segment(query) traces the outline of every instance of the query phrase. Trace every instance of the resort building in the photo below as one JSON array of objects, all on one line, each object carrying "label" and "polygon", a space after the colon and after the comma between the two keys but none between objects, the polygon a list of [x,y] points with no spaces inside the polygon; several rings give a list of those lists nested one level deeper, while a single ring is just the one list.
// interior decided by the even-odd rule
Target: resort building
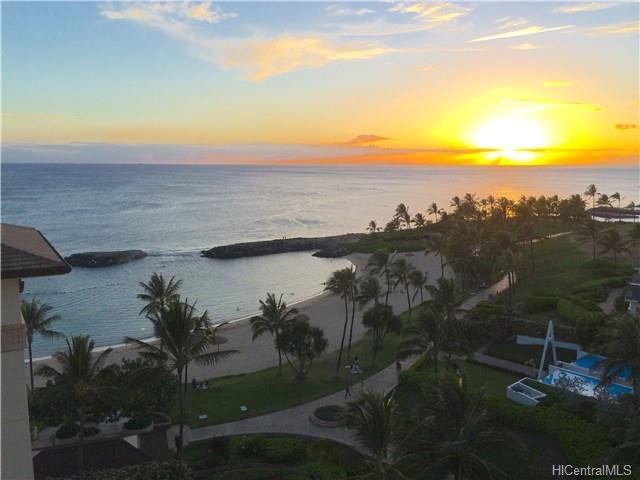
[{"label": "resort building", "polygon": [[640,267],[634,267],[634,272],[632,278],[627,282],[627,286],[625,290],[624,296],[624,300],[628,303],[628,311],[631,316],[637,317],[640,312],[638,306],[639,301],[640,303]]},{"label": "resort building", "polygon": [[22,278],[66,274],[72,269],[41,233],[33,228],[6,224],[2,224],[0,233],[1,237],[1,248],[0,257],[1,267],[0,362],[2,399],[1,408],[0,447],[0,478],[14,480],[33,479],[32,451],[31,447],[24,358],[25,338],[25,328],[21,313],[21,294],[24,284]]}]

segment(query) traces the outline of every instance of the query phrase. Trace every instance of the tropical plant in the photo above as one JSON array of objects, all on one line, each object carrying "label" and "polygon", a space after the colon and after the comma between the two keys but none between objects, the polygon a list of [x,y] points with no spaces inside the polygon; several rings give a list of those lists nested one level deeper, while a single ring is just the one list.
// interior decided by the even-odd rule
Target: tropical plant
[{"label": "tropical plant", "polygon": [[408,279],[408,284],[414,288],[414,293],[411,301],[415,301],[416,297],[420,294],[420,304],[424,303],[424,291],[428,284],[428,272],[423,272],[417,269],[415,269],[410,272]]},{"label": "tropical plant", "polygon": [[593,198],[592,199],[592,208],[595,208],[596,195],[598,194],[597,189],[595,185],[591,184],[584,193],[585,196]]},{"label": "tropical plant", "polygon": [[579,241],[583,242],[590,241],[592,246],[592,257],[594,261],[597,257],[597,248],[598,241],[600,234],[600,228],[599,224],[595,219],[590,218],[582,222],[577,233]]},{"label": "tropical plant", "polygon": [[[211,325],[206,311],[200,316],[196,315],[195,304],[189,304],[188,300],[182,301],[175,299],[167,305],[153,321],[156,333],[166,347],[163,351],[155,345],[127,336],[127,341],[136,345],[142,358],[152,360],[158,366],[152,368],[163,368],[176,373],[178,385],[182,385],[182,380],[190,363],[194,362],[205,365],[212,365],[232,354],[237,350],[222,350],[209,351],[213,343],[210,331]],[[185,405],[186,389],[178,387],[179,428],[178,449],[178,462],[183,465],[183,450],[184,428],[186,414]]]},{"label": "tropical plant", "polygon": [[400,257],[393,262],[392,267],[392,277],[395,281],[394,287],[401,285],[403,286],[406,293],[408,308],[408,314],[410,319],[412,311],[411,298],[409,290],[409,279],[411,274],[415,268],[406,258]]},{"label": "tropical plant", "polygon": [[179,290],[182,284],[182,280],[176,280],[173,275],[167,283],[163,275],[154,272],[147,283],[139,282],[140,287],[143,289],[143,293],[136,295],[141,300],[146,303],[139,313],[147,315],[156,313],[163,309],[169,303],[179,298]]},{"label": "tropical plant", "polygon": [[282,375],[282,353],[278,345],[278,339],[286,324],[297,316],[299,312],[296,308],[288,308],[286,304],[282,299],[283,295],[281,294],[278,300],[274,293],[268,293],[266,300],[259,300],[261,315],[253,316],[250,320],[253,335],[252,338],[253,341],[260,336],[266,333],[273,335],[275,338],[275,343],[278,354],[278,375]]},{"label": "tropical plant", "polygon": [[427,220],[426,219],[422,213],[416,213],[411,221],[416,227],[422,227],[426,225],[427,224]]},{"label": "tropical plant", "polygon": [[[287,361],[296,374],[296,379],[300,380],[304,380],[313,364],[313,360],[327,349],[328,343],[323,331],[319,328],[310,326],[307,317],[300,315],[285,325],[278,339],[278,347],[284,354]],[[297,364],[291,361],[291,357],[297,358]]]},{"label": "tropical plant", "polygon": [[[438,378],[438,364],[439,356],[446,333],[446,329],[445,320],[440,309],[429,306],[422,309],[414,322],[403,330],[402,334],[404,339],[398,347],[398,358],[403,359],[410,358],[419,355],[425,355],[425,359],[431,361],[433,365],[435,378]],[[422,364],[427,365],[428,361]]]},{"label": "tropical plant", "polygon": [[411,217],[409,211],[409,207],[403,203],[400,203],[396,208],[395,213],[393,218],[399,222],[405,225],[405,228],[409,229],[411,225]]},{"label": "tropical plant", "polygon": [[612,229],[604,232],[598,242],[598,245],[602,247],[599,253],[601,255],[611,252],[613,255],[614,264],[617,264],[618,255],[622,253],[626,253],[630,250],[626,247],[627,244],[616,229]]},{"label": "tropical plant", "polygon": [[59,315],[49,315],[54,308],[47,304],[40,304],[35,296],[30,302],[23,300],[21,306],[21,311],[26,329],[26,337],[29,361],[30,383],[31,391],[34,391],[34,380],[33,363],[32,346],[34,335],[38,334],[47,339],[52,339],[65,338],[62,333],[52,330],[51,327],[54,322],[60,319]]},{"label": "tropical plant", "polygon": [[104,377],[112,367],[103,367],[107,357],[113,349],[107,348],[94,356],[94,341],[87,336],[72,336],[70,341],[66,339],[66,349],[57,351],[52,357],[57,363],[57,368],[49,365],[42,365],[38,367],[37,374],[45,378],[53,380],[54,384],[64,393],[74,407],[79,425],[78,471],[84,471],[84,438],[87,413],[92,407],[105,387]]},{"label": "tropical plant", "polygon": [[437,285],[428,287],[431,297],[434,310],[440,310],[441,314],[445,321],[445,327],[446,343],[449,361],[451,360],[452,351],[458,340],[458,324],[456,316],[457,294],[455,283],[452,279],[442,278],[438,280]]},{"label": "tropical plant", "polygon": [[362,319],[362,323],[368,330],[372,332],[373,342],[372,346],[373,350],[373,362],[375,362],[378,352],[382,350],[384,339],[387,333],[391,332],[397,334],[401,332],[402,328],[402,323],[400,318],[394,314],[391,306],[377,304],[364,313]]},{"label": "tropical plant", "polygon": [[438,222],[439,216],[441,216],[444,211],[443,209],[438,207],[437,202],[436,204],[435,202],[431,204],[427,210],[427,214],[430,215],[434,215],[436,224]]},{"label": "tropical plant", "polygon": [[601,381],[606,384],[614,381],[616,377],[626,369],[628,369],[634,395],[639,395],[638,384],[640,381],[640,321],[636,318],[626,315],[611,320],[607,326],[607,328],[602,335],[604,353],[608,355],[608,358],[602,361],[600,365],[603,368]]},{"label": "tropical plant", "polygon": [[633,246],[633,251],[635,260],[638,260],[638,249],[640,245],[640,225],[633,225],[633,226],[628,235],[629,239],[629,245]]},{"label": "tropical plant", "polygon": [[360,281],[357,299],[359,303],[359,307],[361,308],[371,301],[373,301],[375,306],[379,304],[379,299],[384,293],[379,281],[376,277],[369,276]]},{"label": "tropical plant", "polygon": [[601,206],[610,207],[612,201],[608,194],[600,194],[596,202],[597,205]]},{"label": "tropical plant", "polygon": [[390,254],[384,248],[373,253],[369,259],[366,268],[371,275],[375,275],[383,278],[386,285],[385,305],[388,305],[389,294],[390,294],[392,287],[392,265],[395,259],[395,254]]},{"label": "tropical plant", "polygon": [[445,235],[430,235],[427,245],[427,249],[425,251],[425,255],[432,253],[438,255],[440,260],[441,272],[440,278],[444,278],[444,273],[445,263],[444,256],[446,252],[447,242]]},{"label": "tropical plant", "polygon": [[491,479],[499,469],[488,460],[485,453],[487,444],[492,444],[513,440],[500,430],[491,427],[485,402],[484,390],[472,395],[468,392],[464,381],[460,378],[443,378],[425,386],[415,409],[407,414],[408,420],[402,429],[405,440],[399,453],[398,463],[406,466],[408,472],[418,472],[421,476],[428,472],[444,472],[452,475],[455,480]]},{"label": "tropical plant", "polygon": [[325,289],[343,298],[345,310],[345,318],[336,368],[336,376],[340,370],[345,340],[347,327],[349,320],[349,302],[352,302],[351,323],[351,331],[349,340],[348,353],[347,358],[350,358],[350,352],[355,312],[355,304],[357,293],[357,287],[355,269],[352,267],[347,267],[333,272],[326,284]]},{"label": "tropical plant", "polygon": [[379,228],[375,220],[371,220],[368,225],[367,230],[368,231],[371,233],[373,233],[379,231]]},{"label": "tropical plant", "polygon": [[368,463],[369,474],[362,478],[371,478],[375,480],[386,480],[391,478],[390,474],[398,472],[391,459],[394,436],[397,429],[398,407],[393,395],[376,392],[365,389],[356,400],[348,402],[344,408],[341,417],[341,424],[352,431],[357,442],[372,455]]}]

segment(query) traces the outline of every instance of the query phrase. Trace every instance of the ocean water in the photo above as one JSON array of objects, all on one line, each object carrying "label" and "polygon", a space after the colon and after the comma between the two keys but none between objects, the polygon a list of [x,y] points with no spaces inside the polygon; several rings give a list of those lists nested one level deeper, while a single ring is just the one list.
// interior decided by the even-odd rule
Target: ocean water
[{"label": "ocean water", "polygon": [[[145,259],[105,269],[76,269],[64,276],[26,280],[25,297],[35,296],[51,305],[62,318],[55,327],[66,334],[90,333],[99,346],[120,343],[124,336],[150,337],[149,322],[139,315],[138,282],[147,280],[154,271],[184,279],[183,294],[208,310],[215,321],[229,320],[253,314],[267,292],[283,293],[287,302],[296,302],[322,292],[324,281],[333,270],[349,265],[346,259],[318,259],[305,252],[234,260],[216,260],[199,257],[202,249],[237,242],[299,236],[316,236],[364,231],[371,218],[384,226],[400,201],[409,205],[410,212],[424,211],[432,201],[445,208],[452,196],[472,192],[481,196],[566,195],[583,192],[593,182],[603,193],[621,192],[624,204],[632,200],[638,203],[638,173],[636,168],[497,167],[215,166],[48,164],[2,164],[2,222],[33,226],[41,230],[62,254],[100,250],[143,249],[151,254]],[[37,338],[33,347],[36,355],[48,355],[61,344]]]}]

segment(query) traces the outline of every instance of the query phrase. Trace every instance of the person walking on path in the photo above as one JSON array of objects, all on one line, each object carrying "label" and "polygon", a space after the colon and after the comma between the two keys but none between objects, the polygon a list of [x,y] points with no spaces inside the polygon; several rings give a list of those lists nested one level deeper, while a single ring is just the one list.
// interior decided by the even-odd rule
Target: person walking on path
[{"label": "person walking on path", "polygon": [[345,392],[345,400],[351,398],[351,394],[350,383],[348,382],[346,383]]}]

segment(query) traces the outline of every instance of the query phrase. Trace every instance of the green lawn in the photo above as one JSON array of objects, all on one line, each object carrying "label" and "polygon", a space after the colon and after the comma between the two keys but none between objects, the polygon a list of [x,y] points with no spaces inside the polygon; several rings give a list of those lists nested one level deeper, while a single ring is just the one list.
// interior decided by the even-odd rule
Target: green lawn
[{"label": "green lawn", "polygon": [[[213,379],[214,388],[209,390],[187,391],[187,423],[193,427],[223,423],[237,420],[251,416],[256,416],[302,404],[344,389],[347,381],[347,372],[342,367],[338,377],[334,377],[338,352],[333,352],[316,360],[306,380],[302,381],[296,380],[293,372],[289,365],[283,365],[284,374],[279,377],[277,367],[246,374],[229,376]],[[383,351],[379,353],[374,366],[372,363],[372,343],[370,335],[366,335],[352,346],[352,357],[358,356],[364,373],[362,377],[368,377],[394,362],[401,337],[389,334],[385,339]],[[246,415],[240,412],[240,405],[246,405],[249,411]],[[204,422],[197,418],[202,414],[209,416]],[[407,315],[403,313],[402,317],[406,322]]]}]

